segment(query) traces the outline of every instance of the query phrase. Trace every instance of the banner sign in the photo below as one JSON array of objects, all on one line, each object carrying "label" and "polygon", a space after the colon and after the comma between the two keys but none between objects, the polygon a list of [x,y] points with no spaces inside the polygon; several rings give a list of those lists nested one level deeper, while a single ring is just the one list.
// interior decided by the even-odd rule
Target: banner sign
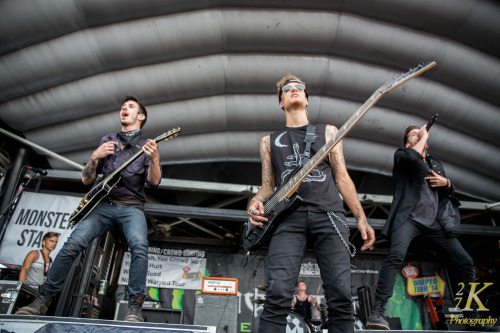
[{"label": "banner sign", "polygon": [[14,213],[10,220],[0,247],[0,262],[15,265],[22,265],[27,254],[32,250],[38,250],[42,248],[42,239],[44,234],[48,232],[57,232],[61,234],[58,240],[58,244],[50,256],[55,258],[60,249],[71,233],[74,228],[68,221],[71,214],[78,205],[81,199],[77,197],[24,192],[20,198]]},{"label": "banner sign", "polygon": [[302,262],[300,268],[299,277],[320,277],[320,272],[318,264],[315,262],[308,261],[306,262]]},{"label": "banner sign", "polygon": [[407,278],[407,289],[408,293],[412,296],[424,295],[425,294],[440,293],[442,297],[445,291],[446,283],[437,273],[433,276],[418,278]]},{"label": "banner sign", "polygon": [[[155,251],[150,248],[148,258],[148,268],[146,284],[147,287],[168,288],[196,290],[201,290],[202,286],[202,279],[205,274],[206,262],[206,258],[169,256],[150,253]],[[118,284],[123,285],[127,285],[129,279],[131,256],[130,252],[125,252],[122,262]],[[183,254],[187,253],[200,256],[200,251],[181,250],[179,254]]]}]

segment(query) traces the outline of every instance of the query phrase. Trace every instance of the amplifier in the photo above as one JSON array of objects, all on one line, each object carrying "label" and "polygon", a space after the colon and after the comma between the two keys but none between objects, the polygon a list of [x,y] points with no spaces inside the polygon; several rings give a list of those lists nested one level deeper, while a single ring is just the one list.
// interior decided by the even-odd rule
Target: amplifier
[{"label": "amplifier", "polygon": [[0,280],[0,314],[13,314],[20,308],[31,303],[34,299],[37,292],[35,289],[19,281]]},{"label": "amplifier", "polygon": [[[156,308],[150,308],[143,306],[142,309],[142,314],[146,322],[162,323],[177,324],[183,324],[183,310],[172,309]],[[122,301],[124,300],[118,302],[116,307],[115,312],[114,320],[124,320],[127,311],[128,301]]]},{"label": "amplifier", "polygon": [[238,309],[238,296],[234,295],[199,294],[195,294],[195,307],[193,323],[195,325],[215,326],[218,332],[237,333]]}]

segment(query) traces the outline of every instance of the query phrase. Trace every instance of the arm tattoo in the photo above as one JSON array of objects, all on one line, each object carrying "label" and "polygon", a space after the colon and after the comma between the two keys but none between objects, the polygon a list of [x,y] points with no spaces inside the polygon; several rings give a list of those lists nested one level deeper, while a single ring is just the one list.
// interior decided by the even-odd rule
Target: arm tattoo
[{"label": "arm tattoo", "polygon": [[262,166],[262,185],[261,187],[251,202],[257,201],[264,202],[270,198],[274,192],[275,182],[274,175],[275,171],[271,161],[270,140],[270,136],[265,136],[267,137],[262,138],[260,145],[260,154]]},{"label": "arm tattoo", "polygon": [[[329,156],[330,166],[332,170],[334,176],[335,176],[339,167],[339,163],[341,163],[343,159],[342,158],[342,149],[341,142],[338,142],[336,146],[329,152]],[[334,126],[330,125],[327,125],[325,131],[326,141],[335,140],[336,134],[338,133],[338,129]]]},{"label": "arm tattoo", "polygon": [[87,164],[86,164],[82,172],[82,175],[84,179],[88,180],[94,177],[96,172],[97,166],[97,161],[94,161],[91,157],[89,161]]},{"label": "arm tattoo", "polygon": [[274,175],[274,168],[271,161],[270,142],[270,138],[271,137],[267,136],[262,139],[260,154],[261,155],[262,169],[262,186],[268,191],[274,192],[274,182],[275,184]]}]

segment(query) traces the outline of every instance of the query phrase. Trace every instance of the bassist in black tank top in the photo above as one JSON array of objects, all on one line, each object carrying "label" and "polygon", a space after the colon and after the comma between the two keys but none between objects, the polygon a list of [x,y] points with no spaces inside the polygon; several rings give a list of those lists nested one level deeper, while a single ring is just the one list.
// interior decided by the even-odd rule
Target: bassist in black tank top
[{"label": "bassist in black tank top", "polygon": [[[357,219],[360,233],[365,242],[361,249],[363,251],[369,248],[375,240],[374,231],[369,225],[357,195],[357,191],[346,169],[341,141],[329,153],[327,159],[319,164],[298,187],[298,193],[303,200],[298,206],[297,210],[281,220],[273,232],[268,251],[268,287],[259,326],[258,332],[286,332],[286,317],[292,301],[302,259],[307,249],[307,239],[314,250],[321,273],[328,310],[329,332],[353,332],[354,327],[351,300],[350,265],[350,252],[348,232],[343,206],[343,201]],[[264,225],[268,220],[265,216],[264,205],[273,195],[277,186],[285,184],[290,178],[293,169],[302,166],[305,144],[300,137],[309,123],[306,110],[308,99],[304,82],[292,75],[286,75],[277,84],[280,107],[285,111],[286,128],[279,132],[263,137],[260,144],[260,151],[262,166],[262,186],[250,203],[248,210],[249,222],[254,226]],[[334,125],[318,125],[316,129],[316,140],[311,146],[311,157],[320,148],[322,143],[333,138],[338,130]]]}]

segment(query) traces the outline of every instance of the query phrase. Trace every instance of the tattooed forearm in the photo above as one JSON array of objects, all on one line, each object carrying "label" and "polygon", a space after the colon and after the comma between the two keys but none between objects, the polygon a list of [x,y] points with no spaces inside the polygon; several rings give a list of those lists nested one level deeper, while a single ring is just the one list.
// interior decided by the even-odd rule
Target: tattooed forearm
[{"label": "tattooed forearm", "polygon": [[[355,186],[347,171],[343,153],[342,141],[339,141],[329,153],[330,165],[335,183],[342,197],[356,219],[360,222],[365,223],[366,221],[366,217],[358,196]],[[333,139],[338,132],[338,130],[335,126],[328,125],[326,129],[326,140]]]},{"label": "tattooed forearm", "polygon": [[[338,158],[338,153],[334,150],[333,149],[330,153],[330,166],[334,175],[337,173],[339,165]],[[337,181],[336,182],[337,184]]]},{"label": "tattooed forearm", "polygon": [[[331,169],[335,179],[338,172],[343,166],[345,162],[344,161],[343,154],[342,143],[340,140],[335,146],[329,153],[329,160]],[[326,139],[327,141],[331,140],[335,140],[335,137],[338,132],[338,129],[331,125],[327,125],[325,133]],[[338,182],[336,179],[335,181],[337,184]]]},{"label": "tattooed forearm", "polygon": [[88,182],[93,181],[93,178],[95,178],[97,166],[97,161],[96,161],[91,158],[90,159],[88,163],[87,163],[82,172],[82,178],[83,182],[87,184]]},{"label": "tattooed forearm", "polygon": [[268,196],[263,193],[259,193],[260,191],[251,199],[249,206],[250,205],[251,205],[258,201],[263,203],[267,201],[268,200]]},{"label": "tattooed forearm", "polygon": [[337,132],[338,132],[338,130],[335,126],[329,125],[328,124],[325,130],[326,139],[327,143],[329,140],[334,140]]},{"label": "tattooed forearm", "polygon": [[275,171],[271,161],[270,139],[269,135],[265,137],[263,137],[260,143],[260,154],[262,166],[262,186],[254,197],[250,202],[250,206],[257,201],[259,201],[263,203],[269,199],[273,195],[275,186]]},{"label": "tattooed forearm", "polygon": [[271,161],[270,138],[268,135],[261,140],[260,150],[260,154],[262,166],[262,187],[265,192],[274,192],[275,182],[275,171]]}]

